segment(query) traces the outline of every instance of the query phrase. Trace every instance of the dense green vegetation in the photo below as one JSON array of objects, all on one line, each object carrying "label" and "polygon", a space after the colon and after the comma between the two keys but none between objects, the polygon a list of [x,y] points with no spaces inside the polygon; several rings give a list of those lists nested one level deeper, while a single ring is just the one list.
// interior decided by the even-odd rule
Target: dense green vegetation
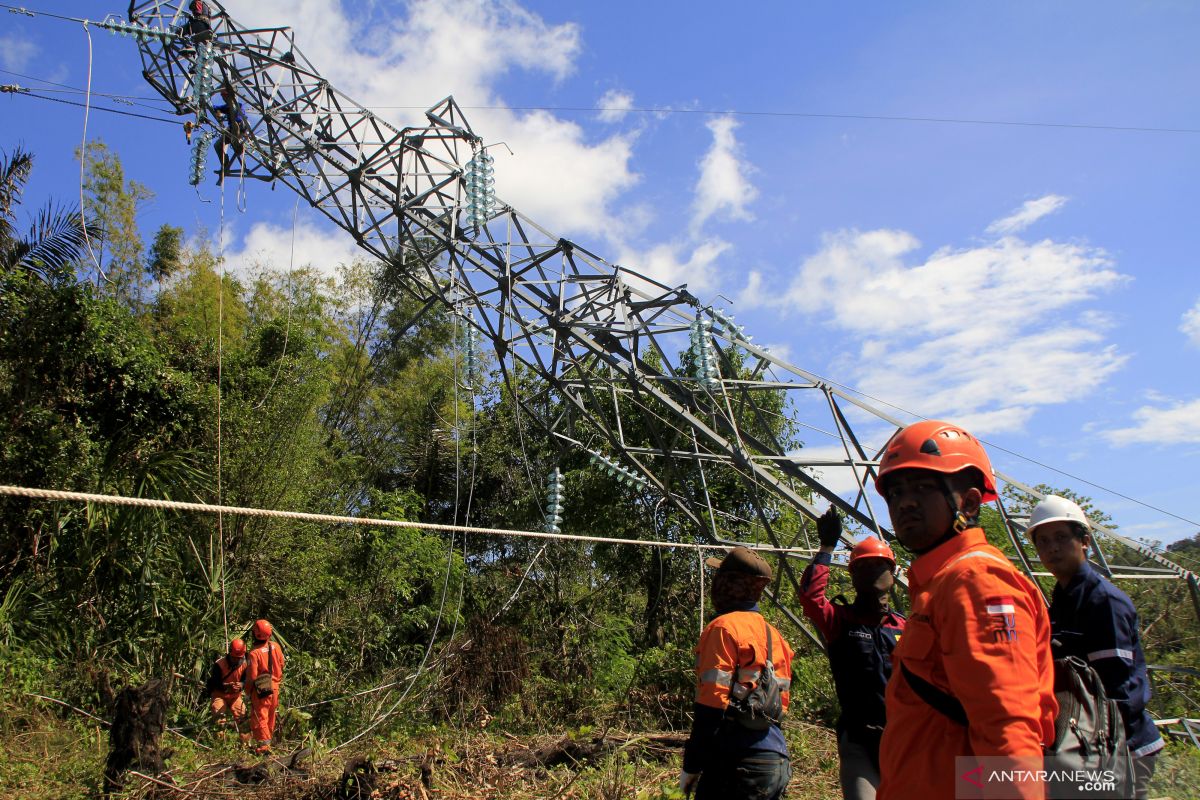
[{"label": "dense green vegetation", "polygon": [[[645,490],[616,483],[588,463],[586,453],[562,451],[520,414],[512,395],[555,403],[533,376],[520,373],[467,388],[454,315],[420,310],[377,265],[226,265],[205,235],[164,224],[146,248],[137,221],[150,190],[125,179],[118,156],[96,144],[85,152],[88,236],[77,213],[54,207],[35,214],[29,234],[17,233],[21,188],[31,176],[32,159],[21,151],[0,158],[0,408],[0,482],[17,485],[397,520],[540,529],[545,476],[557,465],[566,475],[566,528],[598,535],[691,541],[701,534]],[[0,674],[9,690],[0,739],[43,724],[49,708],[29,696],[47,695],[104,717],[118,688],[152,677],[175,677],[171,723],[193,736],[208,737],[200,687],[210,662],[257,617],[270,617],[289,655],[282,733],[288,741],[337,745],[372,725],[371,740],[403,740],[435,725],[523,732],[589,730],[591,725],[683,729],[690,709],[692,653],[700,616],[699,566],[695,553],[487,536],[451,537],[418,529],[319,524],[260,517],[206,515],[0,498]],[[1185,665],[1198,646],[1194,617],[1169,611],[1187,602],[1186,586],[1137,586],[1153,660]],[[793,717],[801,722],[830,725],[837,714],[825,659],[769,608],[797,648]],[[705,476],[715,506],[742,519],[752,518],[746,486],[716,467]],[[95,753],[64,767],[63,785],[94,785]],[[625,437],[663,445],[649,420],[623,420]],[[97,740],[87,721],[60,709],[88,743]],[[769,434],[799,447],[785,421]],[[1164,695],[1162,713],[1180,713],[1182,700]],[[746,522],[731,533],[752,539],[757,524]],[[821,768],[828,779],[830,753],[824,740]],[[782,509],[774,523],[795,528]]]}]

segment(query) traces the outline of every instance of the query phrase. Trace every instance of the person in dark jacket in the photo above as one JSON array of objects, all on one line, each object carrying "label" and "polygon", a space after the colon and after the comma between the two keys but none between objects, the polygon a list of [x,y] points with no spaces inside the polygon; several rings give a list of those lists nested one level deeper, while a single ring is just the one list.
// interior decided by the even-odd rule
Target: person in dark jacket
[{"label": "person in dark jacket", "polygon": [[905,618],[890,608],[889,595],[895,581],[896,559],[890,547],[878,538],[868,537],[854,546],[848,566],[856,595],[852,603],[840,595],[830,601],[826,595],[832,557],[843,529],[833,506],[816,522],[820,548],[802,576],[800,601],[806,615],[823,637],[841,710],[837,725],[840,779],[844,800],[874,800],[879,784],[879,746],[885,723],[885,690],[892,671],[891,655],[904,628]]},{"label": "person in dark jacket", "polygon": [[183,54],[189,56],[195,53],[194,45],[206,44],[213,39],[211,15],[209,8],[204,0],[192,0],[188,4],[187,17],[184,25],[180,28],[179,33],[184,42]]},{"label": "person in dark jacket", "polygon": [[1135,607],[1129,597],[1091,567],[1086,559],[1091,542],[1091,526],[1081,508],[1069,499],[1050,494],[1033,509],[1027,533],[1037,549],[1041,561],[1057,580],[1049,607],[1054,658],[1073,656],[1087,663],[1097,672],[1109,698],[1116,700],[1124,722],[1127,742],[1134,762],[1135,798],[1146,798],[1158,755],[1165,745],[1146,708],[1151,692]]},{"label": "person in dark jacket", "polygon": [[223,103],[213,106],[213,110],[222,129],[221,136],[215,141],[214,148],[220,162],[220,171],[217,184],[222,186],[225,175],[231,170],[235,158],[244,165],[245,140],[249,133],[249,122],[243,107],[238,100],[233,86],[226,82],[219,93]]},{"label": "person in dark jacket", "polygon": [[[686,796],[695,790],[697,800],[778,800],[784,796],[791,774],[787,745],[780,727],[788,706],[793,652],[783,636],[760,614],[757,604],[772,575],[771,567],[758,555],[745,547],[735,547],[723,560],[707,559],[708,566],[718,568],[711,589],[712,602],[717,615],[705,628],[696,649],[697,690],[691,735],[685,745],[680,787]],[[750,714],[745,709],[755,705],[751,700],[762,700],[766,714]]]}]

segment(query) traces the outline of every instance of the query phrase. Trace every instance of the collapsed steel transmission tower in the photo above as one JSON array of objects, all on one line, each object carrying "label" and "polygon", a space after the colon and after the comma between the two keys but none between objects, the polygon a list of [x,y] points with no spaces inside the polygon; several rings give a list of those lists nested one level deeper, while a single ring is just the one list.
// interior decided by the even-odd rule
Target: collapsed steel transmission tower
[{"label": "collapsed steel transmission tower", "polygon": [[[210,137],[228,134],[209,105],[210,94],[228,83],[247,112],[246,165],[249,176],[285,184],[356,239],[408,293],[427,305],[449,308],[484,338],[509,378],[518,364],[538,377],[557,404],[535,396],[516,399],[562,446],[581,448],[672,503],[704,538],[724,541],[717,525],[734,536],[762,538],[779,547],[812,542],[802,521],[816,517],[815,499],[831,502],[865,529],[893,538],[870,493],[880,447],[905,421],[866,401],[859,394],[791,364],[753,343],[727,313],[688,293],[602,259],[577,243],[555,236],[494,196],[489,155],[451,97],[431,108],[423,126],[396,128],[332,87],[294,45],[290,28],[243,29],[213,2],[212,39],[203,43],[178,34],[188,18],[182,0],[131,3],[128,21],[160,34],[138,37],[145,78],[182,114],[195,114]],[[1200,588],[1196,576],[1140,543],[1102,528],[1092,555],[1100,570],[1118,578],[1171,577],[1186,581],[1200,615]],[[752,500],[750,512],[735,516],[709,506],[705,469],[738,475]],[[1034,573],[1022,520],[1005,514],[1006,527],[1020,567]],[[799,448],[777,433],[783,426],[828,437],[829,448]],[[1117,542],[1142,556],[1142,566],[1111,564],[1100,542]],[[855,498],[846,501],[821,475],[837,472]],[[623,423],[637,418],[650,443],[627,439]],[[1001,473],[997,478],[1036,500],[1038,492]],[[784,579],[796,582],[795,572],[782,557]],[[804,627],[794,612],[780,606],[793,622]],[[548,417],[546,407],[571,410]],[[586,441],[577,431],[595,432]]]}]

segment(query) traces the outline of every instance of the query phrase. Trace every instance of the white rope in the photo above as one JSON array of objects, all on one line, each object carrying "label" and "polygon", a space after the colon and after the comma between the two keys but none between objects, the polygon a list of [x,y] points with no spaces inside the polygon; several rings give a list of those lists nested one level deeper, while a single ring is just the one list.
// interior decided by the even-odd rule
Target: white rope
[{"label": "white rope", "polygon": [[93,60],[93,43],[88,22],[84,19],[83,26],[88,42],[88,67],[82,140],[80,154],[80,219],[83,236],[88,253],[97,271],[98,277],[108,280],[97,258],[93,248],[87,226],[84,191],[84,177],[88,154],[87,139],[87,134],[90,112],[90,103],[92,82]]},{"label": "white rope", "polygon": [[[6,485],[0,485],[0,496],[12,496],[51,501],[84,502],[198,513],[223,514],[325,523],[413,529],[432,531],[457,532],[551,540],[576,541],[706,551],[728,551],[739,545],[727,545],[633,539],[493,528],[334,515],[292,511],[231,506],[220,506],[211,504],[44,489]],[[804,556],[813,554],[815,550],[808,548],[780,548],[752,543],[741,545],[757,552]]]}]

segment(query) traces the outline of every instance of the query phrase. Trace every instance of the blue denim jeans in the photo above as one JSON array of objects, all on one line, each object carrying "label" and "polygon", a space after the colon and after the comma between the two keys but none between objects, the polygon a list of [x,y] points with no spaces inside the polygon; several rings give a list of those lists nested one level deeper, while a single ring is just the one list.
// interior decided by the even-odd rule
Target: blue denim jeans
[{"label": "blue denim jeans", "polygon": [[695,800],[778,800],[784,796],[791,774],[790,760],[779,753],[763,751],[748,751],[736,757],[718,760],[702,772],[696,789]]}]

